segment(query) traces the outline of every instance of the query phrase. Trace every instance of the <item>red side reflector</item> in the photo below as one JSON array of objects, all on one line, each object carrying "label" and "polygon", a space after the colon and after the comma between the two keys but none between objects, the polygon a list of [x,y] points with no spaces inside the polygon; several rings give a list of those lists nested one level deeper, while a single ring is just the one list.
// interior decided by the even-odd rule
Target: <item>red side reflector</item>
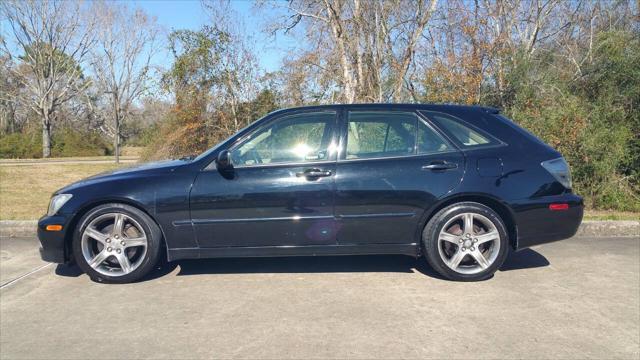
[{"label": "red side reflector", "polygon": [[569,208],[569,204],[565,203],[553,203],[549,205],[549,209],[552,211],[557,211],[568,210]]}]

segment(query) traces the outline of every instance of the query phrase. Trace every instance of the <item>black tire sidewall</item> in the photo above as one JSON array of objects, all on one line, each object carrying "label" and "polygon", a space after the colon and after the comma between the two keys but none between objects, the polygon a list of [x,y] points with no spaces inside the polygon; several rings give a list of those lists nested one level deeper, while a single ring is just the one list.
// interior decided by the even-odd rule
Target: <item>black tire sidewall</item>
[{"label": "black tire sidewall", "polygon": [[[157,263],[160,255],[161,245],[161,231],[155,222],[144,212],[134,207],[128,205],[115,203],[106,204],[100,205],[90,210],[79,220],[78,224],[74,230],[72,245],[73,254],[76,264],[93,280],[97,282],[108,283],[127,283],[134,282],[141,279],[153,269]],[[84,258],[81,246],[82,235],[85,229],[92,220],[101,215],[116,212],[122,213],[136,220],[143,228],[147,237],[147,250],[144,259],[138,268],[128,274],[120,276],[110,276],[99,273],[90,266]]]},{"label": "black tire sidewall", "polygon": [[[433,216],[424,228],[422,238],[426,259],[431,267],[447,279],[458,281],[480,281],[490,278],[503,264],[509,252],[509,239],[504,223],[498,214],[490,208],[482,204],[473,202],[461,202],[445,207]],[[496,259],[490,267],[479,273],[475,274],[465,274],[459,273],[449,268],[441,258],[438,249],[438,237],[440,232],[448,220],[462,213],[470,213],[480,214],[492,221],[500,235],[500,247],[498,255]]]}]

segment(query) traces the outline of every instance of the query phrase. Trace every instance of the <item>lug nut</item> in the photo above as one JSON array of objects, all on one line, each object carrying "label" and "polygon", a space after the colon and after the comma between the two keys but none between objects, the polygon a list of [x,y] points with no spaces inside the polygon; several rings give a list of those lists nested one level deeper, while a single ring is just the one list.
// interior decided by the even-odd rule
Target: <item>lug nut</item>
[{"label": "lug nut", "polygon": [[465,251],[467,249],[464,247],[462,247],[462,251]]},{"label": "lug nut", "polygon": [[471,250],[474,251],[475,251],[475,247],[471,247]]},{"label": "lug nut", "polygon": [[120,254],[121,252],[121,250],[119,249],[117,249],[117,253]]},{"label": "lug nut", "polygon": [[117,235],[113,236],[117,239],[120,237]]},{"label": "lug nut", "polygon": [[106,240],[107,243],[110,243],[111,241],[110,237],[109,239],[108,237]]},{"label": "lug nut", "polygon": [[459,239],[459,243],[462,243],[464,241],[461,239]]},{"label": "lug nut", "polygon": [[125,243],[124,241],[123,241],[121,241],[121,245],[123,245],[124,247]]},{"label": "lug nut", "polygon": [[473,241],[474,243],[478,243],[476,242],[479,240],[475,239]]},{"label": "lug nut", "polygon": [[108,246],[107,251],[111,252],[113,250],[111,249],[113,248],[109,247]]}]

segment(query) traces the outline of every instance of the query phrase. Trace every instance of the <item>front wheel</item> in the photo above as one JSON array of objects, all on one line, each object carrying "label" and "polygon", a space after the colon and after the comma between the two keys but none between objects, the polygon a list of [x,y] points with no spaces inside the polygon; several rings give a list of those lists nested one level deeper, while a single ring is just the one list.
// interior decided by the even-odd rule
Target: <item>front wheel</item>
[{"label": "front wheel", "polygon": [[492,276],[504,262],[508,253],[508,237],[505,226],[499,215],[490,208],[482,204],[471,202],[464,202],[451,205],[441,210],[430,219],[423,232],[423,244],[425,248],[427,261],[437,272],[448,279],[459,281],[477,281],[486,279]]},{"label": "front wheel", "polygon": [[91,210],[81,218],[74,233],[73,244],[73,251],[77,264],[93,281],[111,283],[127,283],[137,281],[150,272],[158,261],[161,247],[161,234],[160,230],[153,220],[145,213],[136,208],[127,205],[114,203],[101,205]]}]

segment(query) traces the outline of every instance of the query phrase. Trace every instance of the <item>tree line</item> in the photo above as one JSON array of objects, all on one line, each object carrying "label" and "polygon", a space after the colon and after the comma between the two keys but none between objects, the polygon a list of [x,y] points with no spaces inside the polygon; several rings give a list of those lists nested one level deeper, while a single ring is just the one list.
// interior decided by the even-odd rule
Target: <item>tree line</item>
[{"label": "tree line", "polygon": [[[585,195],[590,207],[640,211],[640,19],[636,0],[324,0],[254,1],[254,12],[265,19],[263,33],[273,38],[288,36],[298,43],[282,55],[281,67],[271,72],[260,67],[257,34],[250,33],[244,19],[228,1],[205,0],[200,4],[209,21],[199,29],[175,29],[165,33],[153,19],[142,11],[117,2],[43,1],[4,1],[0,6],[5,24],[2,35],[0,115],[0,153],[10,154],[6,139],[31,134],[31,141],[42,147],[42,156],[51,156],[52,143],[72,143],[73,135],[57,141],[55,135],[82,132],[112,144],[104,146],[105,151],[118,154],[120,143],[144,145],[146,158],[178,157],[198,153],[270,111],[281,107],[313,104],[368,102],[425,102],[493,105],[565,154],[572,167],[577,191]],[[153,56],[158,54],[171,60],[165,68],[154,67]]]}]

